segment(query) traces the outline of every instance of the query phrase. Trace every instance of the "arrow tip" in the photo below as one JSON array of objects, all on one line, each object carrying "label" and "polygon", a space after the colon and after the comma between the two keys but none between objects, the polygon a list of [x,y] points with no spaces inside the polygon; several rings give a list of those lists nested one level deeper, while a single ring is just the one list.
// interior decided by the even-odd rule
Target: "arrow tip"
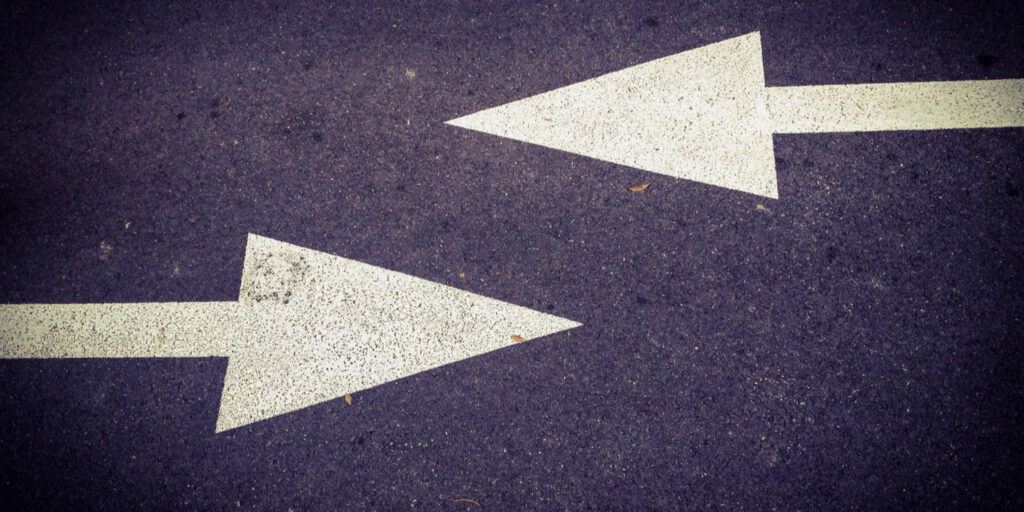
[{"label": "arrow tip", "polygon": [[216,430],[220,432],[296,410],[471,357],[580,326],[578,322],[485,297],[420,278],[255,235],[249,235],[239,301],[252,312],[237,345],[231,348]]},{"label": "arrow tip", "polygon": [[522,141],[662,174],[774,198],[778,198],[771,128],[768,115],[759,31],[630,67],[571,85],[447,121],[449,125]]}]

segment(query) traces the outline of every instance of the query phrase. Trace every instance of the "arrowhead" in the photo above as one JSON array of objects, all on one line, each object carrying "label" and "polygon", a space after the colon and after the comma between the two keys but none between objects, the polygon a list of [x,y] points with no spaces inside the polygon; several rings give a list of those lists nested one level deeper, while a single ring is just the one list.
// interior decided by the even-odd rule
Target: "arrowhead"
[{"label": "arrowhead", "polygon": [[579,323],[374,266],[250,234],[248,240],[239,301],[250,310],[244,331],[228,350],[230,356],[217,424],[218,432],[282,414],[517,343],[511,336],[532,339],[576,327]]},{"label": "arrowhead", "polygon": [[672,55],[446,122],[453,125],[650,171],[777,199],[777,187],[770,121],[768,115],[759,32],[753,33]]}]

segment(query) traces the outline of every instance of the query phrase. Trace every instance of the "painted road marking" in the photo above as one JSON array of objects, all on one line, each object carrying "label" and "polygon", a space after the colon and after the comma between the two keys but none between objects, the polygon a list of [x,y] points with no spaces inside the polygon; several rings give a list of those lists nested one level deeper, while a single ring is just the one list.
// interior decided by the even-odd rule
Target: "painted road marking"
[{"label": "painted road marking", "polygon": [[216,433],[317,404],[410,375],[518,343],[512,336],[526,341],[582,325],[572,321],[367,264],[249,234],[238,302],[35,305],[0,305],[0,358],[78,358],[229,357],[216,428]]},{"label": "painted road marking", "polygon": [[773,132],[778,133],[807,133],[974,128],[995,128],[1024,126],[1024,80],[1016,79],[993,80],[863,84],[831,86],[768,87],[768,102]]},{"label": "painted road marking", "polygon": [[1024,80],[1002,80],[782,87],[765,87],[760,34],[756,32],[676,54],[448,121],[453,125],[658,173],[777,199],[778,195],[772,133],[793,133],[1010,127],[1024,126]]}]

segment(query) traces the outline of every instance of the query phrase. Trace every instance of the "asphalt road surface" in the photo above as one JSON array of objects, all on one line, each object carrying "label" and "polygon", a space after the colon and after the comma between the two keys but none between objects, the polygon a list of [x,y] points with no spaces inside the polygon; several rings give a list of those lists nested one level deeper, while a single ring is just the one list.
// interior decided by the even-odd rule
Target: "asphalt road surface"
[{"label": "asphalt road surface", "polygon": [[279,416],[215,434],[226,357],[0,360],[0,497],[19,510],[1018,510],[1024,507],[1024,196],[1024,130],[1017,128],[774,135],[778,200],[677,178],[443,124],[448,120],[679,52],[759,31],[767,86],[1024,78],[1024,2],[777,2],[295,2],[7,2],[0,12],[0,296],[1,304],[236,301],[249,232],[380,267],[579,322],[584,325],[414,375]]}]

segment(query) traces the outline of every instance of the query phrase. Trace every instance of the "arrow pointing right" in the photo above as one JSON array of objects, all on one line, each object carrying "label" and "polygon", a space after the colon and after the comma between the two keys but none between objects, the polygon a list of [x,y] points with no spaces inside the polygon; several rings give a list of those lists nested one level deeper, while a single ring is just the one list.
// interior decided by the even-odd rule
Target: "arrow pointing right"
[{"label": "arrow pointing right", "polygon": [[217,433],[309,406],[470,357],[581,325],[577,322],[492,299],[408,275],[254,235],[249,235],[238,301],[181,303],[0,305],[0,358],[229,357],[216,428]]},{"label": "arrow pointing right", "polygon": [[1024,79],[1004,80],[780,87],[765,88],[760,34],[756,32],[649,62],[448,121],[452,125],[553,148],[645,170],[773,198],[778,198],[772,133],[796,133],[1013,127],[1024,126]]}]

